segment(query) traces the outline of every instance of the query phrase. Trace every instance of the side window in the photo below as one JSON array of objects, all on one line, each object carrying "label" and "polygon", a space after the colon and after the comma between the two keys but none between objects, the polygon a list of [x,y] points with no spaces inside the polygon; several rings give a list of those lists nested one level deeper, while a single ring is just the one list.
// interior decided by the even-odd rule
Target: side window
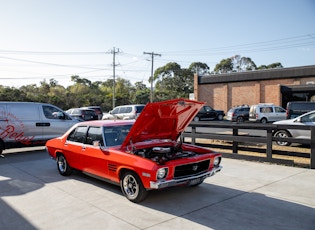
[{"label": "side window", "polygon": [[275,107],[275,112],[280,113],[284,113],[287,111],[283,109],[284,108],[279,107]]},{"label": "side window", "polygon": [[112,114],[118,114],[119,108],[115,108],[112,112]]},{"label": "side window", "polygon": [[273,112],[273,108],[271,107],[261,107],[260,110],[261,113],[272,113]]},{"label": "side window", "polygon": [[85,126],[80,126],[78,127],[70,133],[67,139],[68,141],[72,141],[82,143],[86,142],[85,141],[86,133],[87,131],[87,127]]},{"label": "side window", "polygon": [[104,143],[103,140],[101,127],[90,127],[87,133],[86,142],[86,144],[93,145],[97,144],[95,143],[98,142],[100,146],[101,145],[103,146]]},{"label": "side window", "polygon": [[126,113],[127,109],[127,107],[121,107],[119,113]]},{"label": "side window", "polygon": [[54,107],[46,105],[42,105],[44,106],[41,108],[43,108],[44,116],[49,119],[60,119],[65,117],[64,113],[60,110]]},{"label": "side window", "polygon": [[132,107],[125,107],[125,113],[131,113],[132,111]]},{"label": "side window", "polygon": [[206,106],[204,107],[206,112],[211,112],[209,111],[213,110],[210,106]]}]

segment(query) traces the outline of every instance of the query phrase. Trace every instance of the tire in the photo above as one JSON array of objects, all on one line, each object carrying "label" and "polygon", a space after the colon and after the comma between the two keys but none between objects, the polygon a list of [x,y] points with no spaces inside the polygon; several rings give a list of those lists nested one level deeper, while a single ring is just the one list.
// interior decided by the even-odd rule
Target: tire
[{"label": "tire", "polygon": [[260,121],[261,123],[266,124],[267,123],[267,119],[266,118],[262,118]]},{"label": "tire", "polygon": [[60,174],[64,176],[67,176],[71,174],[72,173],[72,169],[68,163],[65,157],[63,157],[65,156],[61,154],[59,155],[58,155],[57,159],[56,163],[57,161],[57,168]]},{"label": "tire", "polygon": [[138,175],[135,173],[131,171],[127,171],[122,175],[121,179],[120,184],[122,192],[126,197],[129,201],[136,203],[140,202],[145,199],[148,193],[148,192],[144,187]]},{"label": "tire", "polygon": [[240,123],[244,122],[244,118],[240,116],[236,118],[236,122]]},{"label": "tire", "polygon": [[218,115],[218,120],[221,120],[219,121],[223,120],[223,115],[221,114]]},{"label": "tire", "polygon": [[[282,137],[286,138],[287,137],[291,137],[291,136],[287,131],[283,130],[281,130],[277,131],[274,135],[276,137]],[[290,146],[291,144],[290,142],[284,141],[276,141],[276,144],[280,146]]]},{"label": "tire", "polygon": [[1,141],[0,139],[0,156],[5,148],[4,147],[4,145]]},{"label": "tire", "polygon": [[198,116],[196,116],[193,120],[197,122],[200,120]]}]

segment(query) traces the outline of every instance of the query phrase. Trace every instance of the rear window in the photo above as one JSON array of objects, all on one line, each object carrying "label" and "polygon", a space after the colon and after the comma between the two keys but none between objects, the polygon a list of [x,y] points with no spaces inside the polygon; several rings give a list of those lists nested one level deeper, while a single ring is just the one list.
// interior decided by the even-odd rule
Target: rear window
[{"label": "rear window", "polygon": [[297,102],[293,103],[295,102],[290,102],[292,103],[288,103],[288,105],[289,109],[294,110],[315,110],[315,103],[309,102],[310,103],[300,102],[302,103]]}]

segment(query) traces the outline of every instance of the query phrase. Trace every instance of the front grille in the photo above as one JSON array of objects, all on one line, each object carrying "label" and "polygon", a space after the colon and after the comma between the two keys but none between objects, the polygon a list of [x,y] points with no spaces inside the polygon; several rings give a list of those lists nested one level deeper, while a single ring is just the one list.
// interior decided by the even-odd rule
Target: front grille
[{"label": "front grille", "polygon": [[203,172],[208,170],[210,164],[210,160],[204,160],[206,161],[197,162],[189,164],[177,166],[175,168],[174,179],[175,179],[187,176],[194,175],[199,174],[197,173]]}]

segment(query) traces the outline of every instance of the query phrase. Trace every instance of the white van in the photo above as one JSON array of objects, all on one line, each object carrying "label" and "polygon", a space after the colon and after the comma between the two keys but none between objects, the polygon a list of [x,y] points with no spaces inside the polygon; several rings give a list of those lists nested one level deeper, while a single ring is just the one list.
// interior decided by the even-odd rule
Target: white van
[{"label": "white van", "polygon": [[144,104],[135,104],[131,105],[124,105],[115,107],[114,109],[107,114],[104,114],[102,119],[105,120],[121,119],[122,120],[136,119],[140,114],[145,106]]},{"label": "white van", "polygon": [[286,119],[286,110],[283,108],[270,103],[259,103],[261,104],[253,105],[250,107],[249,116],[249,121],[258,122],[264,123],[277,121]]},{"label": "white van", "polygon": [[50,104],[30,102],[12,102],[0,101],[0,155],[4,149],[31,146],[36,146],[45,145],[46,141],[61,135],[67,131],[73,125],[79,121],[71,117],[59,108]]}]

